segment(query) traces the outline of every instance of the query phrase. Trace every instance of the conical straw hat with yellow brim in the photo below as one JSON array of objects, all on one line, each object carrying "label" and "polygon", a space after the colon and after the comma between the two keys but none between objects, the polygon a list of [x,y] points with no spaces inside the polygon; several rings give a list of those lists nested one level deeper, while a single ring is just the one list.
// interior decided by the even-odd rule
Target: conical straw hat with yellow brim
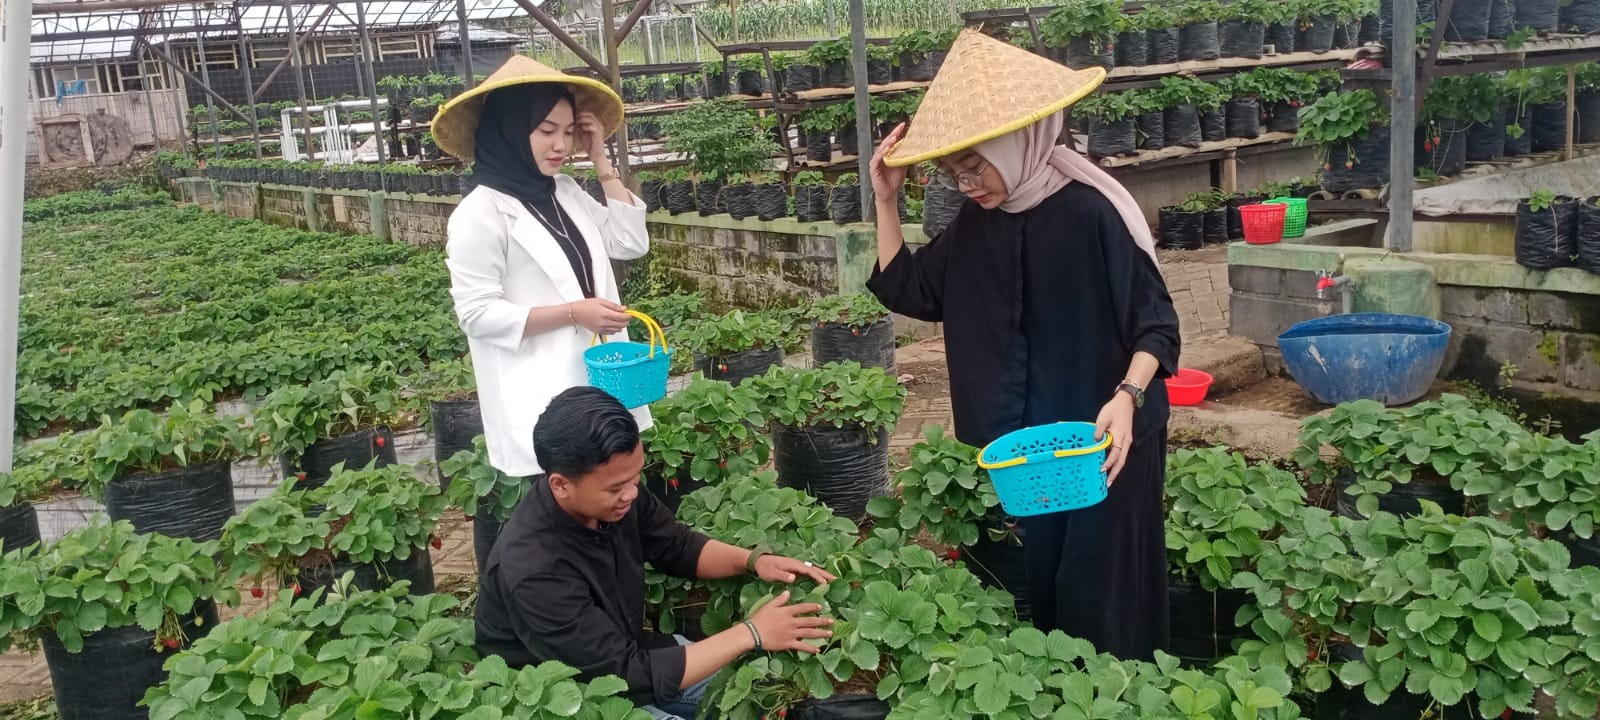
[{"label": "conical straw hat with yellow brim", "polygon": [[563,73],[524,56],[517,55],[512,57],[482,83],[449,100],[438,110],[431,127],[434,140],[441,150],[468,162],[473,159],[475,134],[487,96],[495,90],[525,84],[562,84],[572,93],[577,104],[576,112],[592,112],[597,116],[608,136],[619,128],[623,120],[623,104],[621,98],[606,84],[595,79]]},{"label": "conical straw hat with yellow brim", "polygon": [[1107,76],[1104,68],[1073,70],[1053,61],[968,29],[959,34],[909,126],[905,135],[884,159],[888,166],[907,166],[952,154],[1031,125],[1062,110],[1095,91]]}]

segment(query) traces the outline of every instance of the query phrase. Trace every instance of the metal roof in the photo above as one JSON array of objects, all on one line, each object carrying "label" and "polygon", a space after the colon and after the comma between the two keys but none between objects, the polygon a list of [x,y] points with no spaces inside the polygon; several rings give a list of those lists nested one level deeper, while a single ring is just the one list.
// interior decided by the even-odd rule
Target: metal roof
[{"label": "metal roof", "polygon": [[[142,34],[154,43],[197,36],[235,38],[242,32],[248,36],[284,36],[292,29],[303,30],[325,13],[329,14],[318,27],[318,35],[346,33],[357,28],[357,3],[353,0],[293,0],[290,6],[271,0],[237,0],[211,3],[167,2],[160,0],[123,0],[119,2],[50,2],[37,4],[32,21],[31,62],[49,64],[128,57],[133,52],[135,36]],[[433,26],[457,20],[455,0],[378,0],[362,3],[367,25],[373,29]],[[525,15],[516,0],[466,0],[467,19],[477,22]]]}]

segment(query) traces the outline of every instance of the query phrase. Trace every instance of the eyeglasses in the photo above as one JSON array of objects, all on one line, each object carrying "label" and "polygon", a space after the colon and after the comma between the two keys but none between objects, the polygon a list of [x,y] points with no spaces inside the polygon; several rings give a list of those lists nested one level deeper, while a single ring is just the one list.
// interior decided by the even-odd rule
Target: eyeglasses
[{"label": "eyeglasses", "polygon": [[976,170],[953,174],[943,166],[939,166],[934,174],[933,179],[946,189],[959,191],[981,189],[984,185],[983,175],[989,167],[989,163],[985,162]]}]

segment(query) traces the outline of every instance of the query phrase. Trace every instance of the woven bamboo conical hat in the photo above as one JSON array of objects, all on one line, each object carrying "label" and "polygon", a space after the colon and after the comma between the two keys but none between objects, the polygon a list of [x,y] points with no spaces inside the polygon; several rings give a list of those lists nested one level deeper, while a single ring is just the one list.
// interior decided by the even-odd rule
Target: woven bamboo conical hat
[{"label": "woven bamboo conical hat", "polygon": [[481,113],[489,93],[499,89],[523,84],[550,83],[564,84],[571,91],[578,105],[574,112],[594,112],[608,135],[615,132],[623,122],[623,104],[621,98],[606,84],[591,78],[566,74],[522,55],[514,55],[482,83],[451,99],[438,109],[431,128],[436,144],[445,152],[467,161],[473,160],[475,134]]},{"label": "woven bamboo conical hat", "polygon": [[906,166],[945,156],[1028,126],[1062,110],[1093,92],[1105,79],[1106,71],[1099,67],[1076,71],[1040,56],[968,29],[959,34],[901,141],[890,152],[884,161],[891,166]]}]

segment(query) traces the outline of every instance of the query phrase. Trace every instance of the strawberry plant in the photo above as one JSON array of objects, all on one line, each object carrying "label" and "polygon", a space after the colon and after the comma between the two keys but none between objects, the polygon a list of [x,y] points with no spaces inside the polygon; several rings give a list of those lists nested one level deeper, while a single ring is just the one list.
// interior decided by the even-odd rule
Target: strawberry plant
[{"label": "strawberry plant", "polygon": [[928,424],[923,430],[923,439],[910,449],[910,465],[895,476],[896,496],[877,496],[867,503],[869,513],[907,532],[916,533],[920,527],[936,542],[955,547],[967,547],[977,543],[983,530],[994,526],[1000,503],[986,472],[977,466],[978,449],[945,435],[943,427]]},{"label": "strawberry plant", "polygon": [[440,464],[440,472],[452,479],[445,496],[451,506],[460,510],[465,517],[472,518],[476,516],[479,502],[493,502],[492,515],[501,522],[507,520],[530,486],[523,478],[506,475],[490,464],[484,438],[480,435],[473,439],[473,449],[460,451]]},{"label": "strawberry plant", "polygon": [[100,497],[106,484],[117,477],[132,473],[156,472],[220,461],[234,461],[250,445],[239,417],[221,417],[198,399],[187,404],[175,404],[161,414],[142,409],[129,411],[118,422],[105,417],[100,426],[77,439],[84,444],[82,452],[88,463],[88,474],[85,488],[91,496]]},{"label": "strawberry plant", "polygon": [[676,342],[696,353],[717,357],[754,349],[782,347],[788,343],[793,331],[791,323],[773,311],[749,312],[738,309],[700,320],[676,330]]},{"label": "strawberry plant", "polygon": [[1322,96],[1299,110],[1300,127],[1295,141],[1300,144],[1311,142],[1323,145],[1365,139],[1371,127],[1388,125],[1388,107],[1370,90],[1362,89]]},{"label": "strawberry plant", "polygon": [[812,369],[773,368],[764,375],[751,380],[753,393],[760,405],[765,407],[774,422],[792,427],[845,426],[852,425],[871,430],[891,427],[898,421],[904,405],[905,388],[879,368],[864,368],[854,362],[836,362]]},{"label": "strawberry plant", "polygon": [[807,62],[821,67],[833,62],[849,62],[851,55],[851,46],[847,40],[829,40],[816,43],[806,50],[804,56]]},{"label": "strawberry plant", "polygon": [[338,468],[326,486],[307,491],[297,490],[292,482],[280,485],[271,496],[255,502],[229,521],[220,542],[231,580],[250,579],[258,586],[264,577],[294,575],[305,563],[322,563],[337,557],[364,564],[391,559],[404,560],[429,543],[446,503],[438,487],[418,479],[411,468],[402,465],[354,470]]},{"label": "strawberry plant", "polygon": [[1252,567],[1264,544],[1281,535],[1283,522],[1305,505],[1305,492],[1294,475],[1268,465],[1251,465],[1239,454],[1220,448],[1197,450],[1181,449],[1169,455],[1166,482],[1166,541],[1172,576],[1192,580],[1208,591],[1230,587],[1235,574]]},{"label": "strawberry plant", "polygon": [[757,430],[765,423],[765,415],[750,394],[729,384],[696,377],[688,386],[651,405],[655,425],[640,434],[646,453],[646,472],[656,474],[674,488],[682,481],[689,479],[716,484],[730,478],[748,476],[770,460],[770,441],[765,433]]},{"label": "strawberry plant", "polygon": [[1145,112],[1136,101],[1138,96],[1132,92],[1101,92],[1090,96],[1073,106],[1074,114],[1082,112],[1085,116],[1096,118],[1106,122],[1116,122]]},{"label": "strawberry plant", "polygon": [[858,293],[846,295],[828,295],[803,308],[809,321],[822,325],[842,323],[852,328],[866,328],[888,317],[889,312],[876,297],[868,293]]},{"label": "strawberry plant", "polygon": [[1074,40],[1081,38],[1088,41],[1091,52],[1098,53],[1110,45],[1123,24],[1121,4],[1118,0],[1074,0],[1056,8],[1040,22],[1040,33],[1048,47],[1065,48]]},{"label": "strawberry plant", "polygon": [[[0,508],[6,508],[25,503],[31,503],[47,497],[54,486],[49,477],[37,466],[25,466],[19,465],[10,472],[0,472]],[[0,548],[0,553],[9,551],[16,548]]]},{"label": "strawberry plant", "polygon": [[[1420,403],[1408,408],[1386,408],[1372,400],[1342,404],[1327,414],[1307,418],[1302,427],[1301,444],[1294,453],[1294,460],[1307,470],[1312,482],[1332,483],[1343,474],[1352,482],[1346,493],[1356,498],[1356,511],[1369,517],[1378,508],[1378,495],[1390,492],[1396,484],[1409,484],[1420,470],[1436,481],[1447,479],[1451,487],[1470,496],[1493,494],[1504,482],[1500,477],[1500,458],[1506,445],[1528,435],[1515,421],[1497,412],[1480,409],[1462,396],[1446,395],[1437,400]],[[1323,446],[1332,447],[1337,453],[1329,458],[1321,456]]]},{"label": "strawberry plant", "polygon": [[258,433],[263,457],[283,455],[297,458],[313,443],[381,425],[392,425],[400,420],[399,380],[389,365],[335,371],[326,378],[301,386],[283,387],[266,396],[254,411],[253,431]]},{"label": "strawberry plant", "polygon": [[197,613],[197,603],[214,598],[225,599],[238,595],[219,584],[219,568],[214,558],[217,545],[155,534],[136,534],[131,524],[95,518],[34,554],[8,554],[0,568],[0,651],[18,645],[29,648],[44,633],[53,633],[70,653],[82,651],[85,634],[134,625],[155,633],[157,650],[183,642],[181,620]]}]

